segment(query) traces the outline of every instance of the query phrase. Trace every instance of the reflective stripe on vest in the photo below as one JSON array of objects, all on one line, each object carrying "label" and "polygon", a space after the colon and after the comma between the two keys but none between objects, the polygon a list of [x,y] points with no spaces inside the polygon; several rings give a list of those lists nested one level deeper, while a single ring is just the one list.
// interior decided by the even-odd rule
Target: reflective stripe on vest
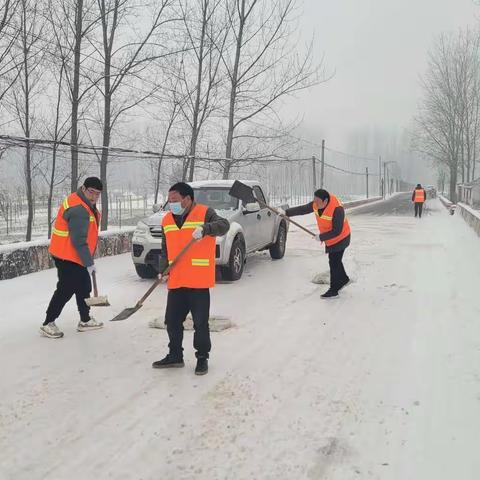
[{"label": "reflective stripe on vest", "polygon": [[[313,203],[313,207],[318,226],[320,233],[327,233],[333,229],[333,214],[336,208],[343,205],[333,194],[330,194],[330,200],[320,216],[316,203]],[[350,235],[350,230],[349,223],[345,214],[343,227],[341,233],[337,236],[324,242],[328,247],[336,244]]]},{"label": "reflective stripe on vest", "polygon": [[[68,228],[68,223],[63,216],[65,211],[72,207],[80,205],[87,210],[89,217],[89,226],[87,234],[87,242],[91,255],[93,256],[97,245],[98,237],[98,226],[97,219],[88,205],[80,197],[76,192],[64,199],[58,211],[54,226],[52,230],[52,234],[50,242],[49,251],[54,257],[83,265],[75,247],[71,241]],[[100,213],[98,213],[98,223],[100,220]]]},{"label": "reflective stripe on vest", "polygon": [[[199,241],[193,244],[188,251],[171,270],[169,275],[168,286],[169,289],[183,288],[210,288],[214,286],[215,282],[215,248],[216,244],[215,237],[206,236]],[[201,205],[194,205],[182,227],[178,228],[171,212],[167,213],[163,219],[162,224],[167,246],[168,262],[171,264],[183,248],[189,243],[192,238],[192,230],[205,224],[205,218],[208,207]]]}]

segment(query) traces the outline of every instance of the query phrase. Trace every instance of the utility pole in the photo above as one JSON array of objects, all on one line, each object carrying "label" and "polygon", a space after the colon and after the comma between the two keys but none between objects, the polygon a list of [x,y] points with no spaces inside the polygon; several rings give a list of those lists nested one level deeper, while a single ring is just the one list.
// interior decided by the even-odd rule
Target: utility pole
[{"label": "utility pole", "polygon": [[387,163],[385,162],[383,162],[383,168],[384,170],[382,186],[383,185],[382,193],[382,197],[385,198],[386,194],[386,185],[387,187],[386,179],[387,167]]},{"label": "utility pole", "polygon": [[367,166],[366,168],[366,197],[368,200],[369,196],[369,171]]},{"label": "utility pole", "polygon": [[321,160],[321,176],[320,187],[323,188],[324,188],[324,181],[325,161],[325,140],[322,140]]},{"label": "utility pole", "polygon": [[316,160],[315,156],[312,156],[312,164],[313,182],[313,191],[317,190],[316,189],[317,184],[316,177]]},{"label": "utility pole", "polygon": [[379,156],[379,165],[378,169],[379,185],[379,196],[382,196],[383,198],[382,181],[382,170],[381,163],[382,165],[381,156]]}]

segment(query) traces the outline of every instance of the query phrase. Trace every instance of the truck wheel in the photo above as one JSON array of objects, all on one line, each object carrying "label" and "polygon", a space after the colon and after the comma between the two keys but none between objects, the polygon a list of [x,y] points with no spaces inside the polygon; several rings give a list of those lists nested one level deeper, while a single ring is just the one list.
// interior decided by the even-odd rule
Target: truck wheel
[{"label": "truck wheel", "polygon": [[157,277],[158,273],[155,268],[151,265],[137,264],[135,264],[135,268],[137,273],[140,278],[147,279],[151,279]]},{"label": "truck wheel", "polygon": [[229,281],[235,281],[241,278],[244,269],[245,259],[245,247],[244,243],[240,237],[236,237],[232,245],[230,252],[229,261],[228,265],[221,268],[222,278]]},{"label": "truck wheel", "polygon": [[270,255],[272,259],[282,259],[284,256],[286,248],[287,230],[286,225],[284,221],[282,221],[279,226],[276,242],[269,247]]}]

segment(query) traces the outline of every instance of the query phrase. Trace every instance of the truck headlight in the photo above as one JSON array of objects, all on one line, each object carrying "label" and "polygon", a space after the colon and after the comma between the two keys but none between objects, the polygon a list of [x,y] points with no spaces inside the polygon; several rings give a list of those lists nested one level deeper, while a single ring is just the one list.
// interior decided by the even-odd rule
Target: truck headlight
[{"label": "truck headlight", "polygon": [[134,231],[135,235],[144,236],[148,233],[149,229],[148,225],[142,221],[139,221],[137,224],[135,232]]}]

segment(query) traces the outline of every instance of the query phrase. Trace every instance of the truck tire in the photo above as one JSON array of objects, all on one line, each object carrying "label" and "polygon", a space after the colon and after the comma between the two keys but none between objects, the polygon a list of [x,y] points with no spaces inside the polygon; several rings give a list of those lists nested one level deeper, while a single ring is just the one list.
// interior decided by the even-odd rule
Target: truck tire
[{"label": "truck tire", "polygon": [[221,267],[222,279],[229,281],[235,281],[241,278],[244,268],[246,254],[245,251],[245,245],[242,238],[237,236],[234,240],[231,248],[229,257],[229,261],[228,265]]},{"label": "truck tire", "polygon": [[272,259],[282,259],[284,256],[286,248],[287,228],[285,222],[281,220],[278,230],[276,242],[269,247],[270,255]]},{"label": "truck tire", "polygon": [[151,265],[137,264],[135,264],[135,268],[137,273],[140,278],[145,279],[152,279],[156,277],[157,277],[158,273],[156,269]]}]

